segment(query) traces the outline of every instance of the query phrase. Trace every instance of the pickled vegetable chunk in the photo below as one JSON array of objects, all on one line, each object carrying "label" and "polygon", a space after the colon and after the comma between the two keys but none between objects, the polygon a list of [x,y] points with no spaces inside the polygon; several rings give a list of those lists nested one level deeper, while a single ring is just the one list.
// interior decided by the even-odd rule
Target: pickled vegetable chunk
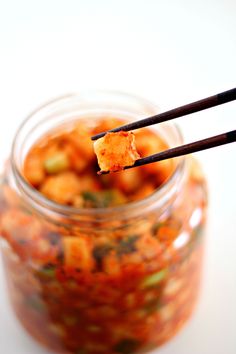
[{"label": "pickled vegetable chunk", "polygon": [[121,131],[116,133],[108,133],[103,137],[94,142],[94,149],[98,159],[98,163],[102,171],[117,171],[121,170],[126,166],[130,166],[134,165],[135,161],[141,157],[139,155],[135,145],[135,137],[133,133],[129,132],[125,132]]}]

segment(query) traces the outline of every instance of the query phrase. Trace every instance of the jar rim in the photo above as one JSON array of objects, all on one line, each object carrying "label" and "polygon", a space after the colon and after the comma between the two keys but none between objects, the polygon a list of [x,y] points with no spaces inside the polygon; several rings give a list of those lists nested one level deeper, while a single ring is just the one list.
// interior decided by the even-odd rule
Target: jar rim
[{"label": "jar rim", "polygon": [[[142,213],[149,212],[155,208],[161,207],[176,194],[183,182],[186,162],[186,158],[182,157],[178,158],[178,162],[174,171],[166,181],[150,195],[140,200],[131,202],[118,206],[103,208],[78,208],[57,203],[49,199],[28,183],[24,177],[17,163],[19,146],[21,134],[24,129],[29,123],[35,115],[41,112],[45,109],[49,109],[64,101],[79,98],[84,95],[91,96],[95,95],[120,96],[129,99],[136,100],[138,103],[150,108],[158,108],[153,103],[137,95],[114,90],[89,90],[61,96],[51,100],[39,106],[29,114],[19,127],[14,138],[11,151],[11,171],[14,182],[24,196],[30,199],[31,205],[41,213],[44,214],[49,211],[51,215],[56,214],[67,218],[88,217],[95,217],[99,219],[110,219],[112,215],[116,218],[126,214],[135,216],[142,210]],[[182,142],[183,138],[180,130],[177,125],[172,123],[170,126],[174,129],[180,142]]]}]

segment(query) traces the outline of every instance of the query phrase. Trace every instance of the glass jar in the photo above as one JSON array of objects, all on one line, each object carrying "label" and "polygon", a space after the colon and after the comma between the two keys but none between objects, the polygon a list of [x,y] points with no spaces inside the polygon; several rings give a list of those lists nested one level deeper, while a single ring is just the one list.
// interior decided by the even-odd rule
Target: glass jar
[{"label": "glass jar", "polygon": [[[146,100],[130,95],[114,92],[86,92],[81,94],[62,97],[41,107],[31,114],[18,130],[13,144],[11,157],[8,162],[2,179],[0,193],[0,219],[2,252],[10,299],[14,310],[19,320],[31,336],[47,347],[59,353],[93,354],[140,353],[148,352],[165,342],[177,332],[191,315],[197,298],[201,277],[203,247],[203,232],[206,216],[206,194],[205,181],[199,166],[192,157],[178,158],[173,175],[157,190],[150,196],[142,200],[117,207],[94,209],[78,209],[61,205],[49,200],[29,185],[22,175],[22,168],[26,155],[34,142],[56,127],[63,129],[63,125],[87,118],[90,122],[101,117],[115,116],[127,120],[135,120],[158,113],[157,107]],[[172,124],[163,124],[153,128],[172,146],[182,144],[182,139],[179,130]],[[65,246],[75,240],[77,244],[74,250],[77,261],[65,264]],[[95,266],[90,270],[84,268],[84,261],[89,258]],[[85,252],[83,246],[86,242],[87,247]]]}]

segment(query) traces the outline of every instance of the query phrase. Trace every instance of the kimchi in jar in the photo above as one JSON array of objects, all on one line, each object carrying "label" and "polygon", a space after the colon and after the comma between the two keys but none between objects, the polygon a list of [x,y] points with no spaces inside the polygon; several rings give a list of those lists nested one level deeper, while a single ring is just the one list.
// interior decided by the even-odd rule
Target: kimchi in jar
[{"label": "kimchi in jar", "polygon": [[[0,224],[2,252],[10,300],[17,317],[29,334],[43,345],[56,352],[66,354],[128,354],[149,352],[174,336],[192,314],[200,285],[204,242],[203,235],[206,218],[206,190],[204,177],[197,162],[191,157],[168,160],[140,167],[99,176],[97,172],[99,169],[90,136],[133,120],[137,120],[157,113],[157,108],[147,101],[130,95],[113,92],[89,92],[78,95],[67,96],[48,103],[37,110],[24,122],[18,131],[13,144],[11,157],[6,165],[0,189]],[[162,124],[157,126],[134,131],[138,154],[143,157],[182,143],[182,137],[174,124]]]}]

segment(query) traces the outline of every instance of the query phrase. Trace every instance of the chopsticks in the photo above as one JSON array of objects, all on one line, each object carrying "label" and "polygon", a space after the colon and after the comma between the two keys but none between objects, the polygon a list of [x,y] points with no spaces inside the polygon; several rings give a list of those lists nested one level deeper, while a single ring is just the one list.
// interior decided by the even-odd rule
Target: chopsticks
[{"label": "chopsticks", "polygon": [[[236,88],[219,93],[215,95],[187,104],[159,114],[134,122],[112,129],[108,131],[109,132],[127,131],[134,130],[156,124],[184,116],[193,113],[204,110],[210,108],[232,101],[236,99]],[[91,137],[92,140],[96,140],[104,136],[107,132],[103,132],[98,134]]]},{"label": "chopsticks", "polygon": [[[156,154],[137,160],[132,166],[127,166],[123,169],[128,169],[164,160],[189,154],[200,151],[226,144],[231,143],[236,141],[236,130],[228,132],[218,135],[184,145],[166,150]],[[100,171],[99,174],[106,174],[110,172],[104,171]]]},{"label": "chopsticks", "polygon": [[[108,132],[114,132],[134,130],[163,122],[203,110],[232,101],[236,99],[236,88],[225,91],[201,100],[193,102],[183,106],[178,107],[160,114],[131,123],[109,130]],[[236,141],[236,130],[228,132],[184,145],[173,148],[136,160],[134,165],[124,167],[124,169],[128,169],[164,160],[189,154],[226,144],[231,143]],[[107,132],[103,132],[90,138],[96,140],[104,136]],[[99,174],[105,174],[110,172],[100,171]]]}]

